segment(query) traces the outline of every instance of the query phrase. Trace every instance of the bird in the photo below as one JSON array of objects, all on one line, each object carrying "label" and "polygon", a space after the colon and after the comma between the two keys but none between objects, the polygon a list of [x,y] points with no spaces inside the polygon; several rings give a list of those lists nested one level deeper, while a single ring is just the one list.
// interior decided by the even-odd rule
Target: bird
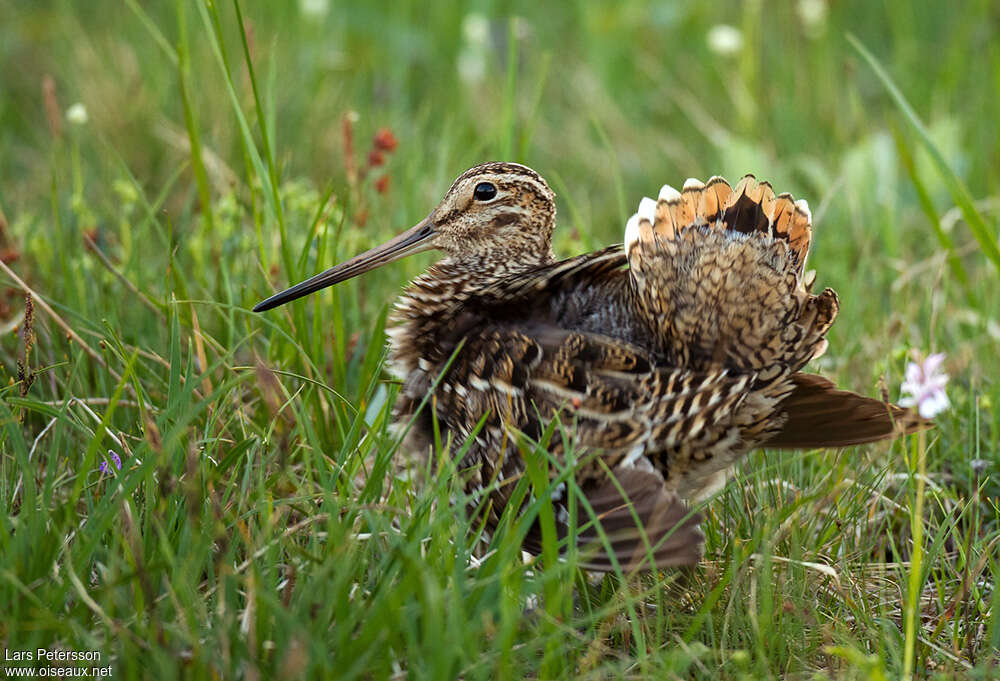
[{"label": "bird", "polygon": [[[804,270],[812,238],[812,218],[808,205],[747,174],[734,187],[721,177],[685,180],[680,191],[664,184],[656,199],[643,198],[625,227],[623,243],[566,259],[556,259],[551,246],[556,220],[555,194],[535,170],[513,162],[488,162],[463,172],[427,217],[389,241],[268,298],[253,309],[260,313],[420,251],[435,249],[444,255],[408,285],[396,302],[388,327],[388,370],[401,384],[394,412],[398,424],[411,424],[404,445],[411,452],[428,456],[436,434],[462,452],[458,466],[473,510],[482,514],[487,532],[495,531],[506,513],[521,514],[547,496],[563,555],[575,547],[581,568],[597,571],[636,571],[697,565],[705,548],[700,515],[691,509],[725,482],[728,472],[749,450],[842,447],[892,438],[931,425],[910,410],[836,387],[829,379],[802,369],[827,349],[826,335],[838,314],[839,298],[831,288],[813,294],[815,271]],[[528,494],[514,494],[540,449],[545,458],[548,485],[530,485]],[[536,516],[525,533],[522,549],[541,555],[546,531]]]}]

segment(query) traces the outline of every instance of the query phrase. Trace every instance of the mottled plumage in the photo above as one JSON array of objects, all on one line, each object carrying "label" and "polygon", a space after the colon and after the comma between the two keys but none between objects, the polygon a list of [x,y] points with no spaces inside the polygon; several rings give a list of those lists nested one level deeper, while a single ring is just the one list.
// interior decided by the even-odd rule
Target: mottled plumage
[{"label": "mottled plumage", "polygon": [[[429,217],[401,236],[261,303],[256,309],[268,309],[413,252],[437,247],[446,256],[411,283],[397,303],[390,326],[390,370],[403,382],[396,413],[407,423],[425,401],[406,445],[426,453],[436,425],[457,446],[469,442],[461,465],[469,490],[486,498],[487,527],[496,526],[526,465],[519,447],[539,441],[556,415],[562,423],[546,445],[556,462],[563,461],[571,443],[578,460],[573,475],[585,504],[562,483],[551,487],[557,527],[563,537],[575,515],[584,565],[594,569],[650,567],[691,564],[701,555],[702,536],[687,503],[708,493],[736,460],[752,448],[843,446],[882,439],[926,425],[898,407],[835,388],[827,379],[799,371],[826,348],[825,335],[837,314],[838,300],[832,289],[813,296],[804,268],[812,234],[809,207],[747,176],[733,190],[724,180],[688,181],[680,192],[665,186],[656,201],[645,199],[626,227],[626,244],[557,262],[551,252],[551,236],[555,223],[555,197],[540,175],[513,163],[488,163],[464,172]],[[529,551],[540,551],[540,530],[533,528],[524,544]],[[435,400],[425,400],[436,382]],[[590,519],[598,517],[604,538]]]}]

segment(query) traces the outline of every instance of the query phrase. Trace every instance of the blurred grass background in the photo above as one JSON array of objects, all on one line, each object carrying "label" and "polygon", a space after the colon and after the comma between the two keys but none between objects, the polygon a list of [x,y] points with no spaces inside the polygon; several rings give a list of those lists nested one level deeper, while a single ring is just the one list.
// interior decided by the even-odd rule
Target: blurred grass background
[{"label": "blurred grass background", "polygon": [[[395,2],[23,2],[0,0],[0,258],[10,270],[0,275],[0,644],[10,651],[46,647],[100,651],[118,678],[897,678],[906,670],[904,602],[919,603],[914,673],[921,678],[994,678],[1000,637],[997,611],[1000,303],[995,252],[1000,194],[1000,7],[996,3],[742,2],[503,3]],[[751,173],[810,201],[815,219],[817,284],[838,290],[843,309],[817,370],[863,393],[895,397],[910,352],[946,351],[953,407],[927,441],[926,555],[916,568],[909,562],[915,443],[796,454],[757,453],[707,509],[707,560],[692,574],[591,584],[571,565],[523,566],[513,531],[494,538],[486,558],[477,558],[473,529],[448,500],[459,493],[447,474],[417,486],[393,471],[394,440],[386,428],[395,387],[380,380],[385,310],[402,285],[433,258],[415,257],[265,316],[247,310],[268,294],[396,234],[425,216],[461,170],[490,158],[522,161],[542,172],[560,196],[556,251],[563,257],[618,241],[638,198],[686,178]],[[891,81],[882,81],[847,35],[868,49]],[[33,319],[26,319],[25,286],[34,290]],[[909,116],[887,84],[914,107]],[[919,594],[906,586],[917,569]]]}]

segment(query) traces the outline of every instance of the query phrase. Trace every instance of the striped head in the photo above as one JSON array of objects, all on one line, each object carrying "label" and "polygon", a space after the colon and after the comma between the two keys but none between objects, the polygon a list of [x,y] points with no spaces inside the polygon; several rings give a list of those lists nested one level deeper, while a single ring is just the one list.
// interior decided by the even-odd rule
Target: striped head
[{"label": "striped head", "polygon": [[467,259],[478,261],[524,259],[537,263],[551,260],[551,239],[556,217],[555,196],[543,178],[530,168],[514,163],[492,162],[473,167],[458,177],[428,219],[435,225],[436,234],[432,246],[443,251],[454,260],[461,262]]},{"label": "striped head", "polygon": [[254,311],[265,311],[414,253],[434,249],[444,252],[451,264],[471,272],[486,272],[492,267],[507,270],[552,262],[551,239],[556,217],[555,196],[542,177],[526,166],[504,162],[492,162],[473,167],[458,177],[438,205],[424,220],[391,240],[271,297],[256,306]]}]

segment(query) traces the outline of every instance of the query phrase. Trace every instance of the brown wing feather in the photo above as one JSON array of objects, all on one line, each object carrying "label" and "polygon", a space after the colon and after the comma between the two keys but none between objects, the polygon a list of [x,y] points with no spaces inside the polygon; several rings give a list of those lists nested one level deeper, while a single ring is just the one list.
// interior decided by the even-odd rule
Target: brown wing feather
[{"label": "brown wing feather", "polygon": [[887,439],[931,427],[933,423],[895,405],[836,388],[832,382],[823,377],[811,374],[795,373],[791,378],[795,386],[790,395],[778,407],[786,413],[787,419],[779,432],[762,446],[776,448],[812,448],[849,446]]},{"label": "brown wing feather", "polygon": [[[630,468],[619,468],[612,473],[616,479],[605,478],[584,483],[580,489],[583,500],[578,499],[576,518],[577,531],[576,541],[581,553],[580,566],[590,570],[613,571],[616,565],[625,573],[640,569],[659,568],[697,564],[705,541],[699,526],[701,515],[692,512],[676,494],[665,489],[661,477],[654,472]],[[540,529],[537,524],[529,531],[523,547],[534,555],[542,552],[542,539]],[[562,516],[562,520],[557,519],[557,532],[561,540],[569,535],[568,516]],[[592,521],[596,518],[601,528]]]}]

